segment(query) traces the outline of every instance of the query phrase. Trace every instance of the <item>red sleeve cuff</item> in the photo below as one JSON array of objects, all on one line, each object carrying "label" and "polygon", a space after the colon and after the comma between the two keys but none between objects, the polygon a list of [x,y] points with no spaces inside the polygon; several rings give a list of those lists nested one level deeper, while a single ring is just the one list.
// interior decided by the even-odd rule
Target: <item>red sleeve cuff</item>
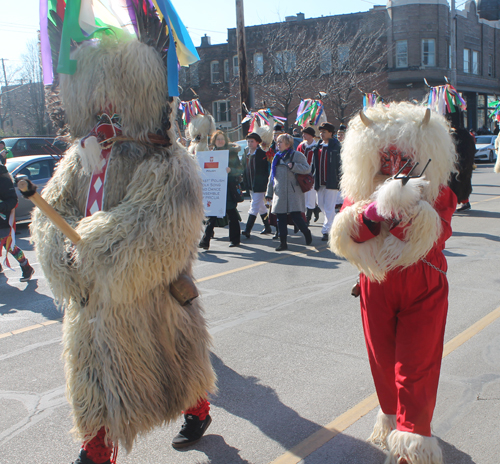
[{"label": "red sleeve cuff", "polygon": [[390,233],[397,238],[402,241],[406,241],[406,231],[411,224],[411,222],[403,225],[398,225],[390,229]]},{"label": "red sleeve cuff", "polygon": [[358,233],[356,237],[350,237],[357,243],[361,243],[371,239],[377,236],[380,232],[381,227],[380,223],[370,222],[372,221],[365,220],[361,212],[358,216],[358,220],[359,226]]}]

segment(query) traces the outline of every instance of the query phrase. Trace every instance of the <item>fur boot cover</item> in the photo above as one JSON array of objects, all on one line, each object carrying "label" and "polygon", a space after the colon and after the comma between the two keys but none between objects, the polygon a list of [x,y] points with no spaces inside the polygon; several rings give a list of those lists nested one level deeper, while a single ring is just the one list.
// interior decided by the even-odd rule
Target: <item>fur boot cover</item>
[{"label": "fur boot cover", "polygon": [[439,446],[438,441],[435,437],[428,437],[404,431],[395,430],[387,437],[387,444],[389,451],[389,455],[384,464],[398,464],[401,462],[408,464],[443,464],[442,452]]},{"label": "fur boot cover", "polygon": [[[449,177],[454,168],[456,156],[448,125],[443,117],[435,114],[423,124],[426,109],[407,103],[396,103],[388,107],[380,105],[366,110],[367,123],[358,116],[351,121],[342,148],[342,170],[341,189],[343,197],[351,204],[336,216],[330,234],[330,248],[334,253],[347,259],[371,280],[383,281],[387,272],[398,267],[408,267],[426,255],[432,248],[441,233],[441,220],[433,205],[441,189],[448,184]],[[413,163],[418,163],[411,176],[419,175],[428,160],[432,159],[422,178],[411,180],[404,186],[402,182],[381,174],[382,159],[386,159],[388,149],[394,147]],[[372,201],[377,201],[377,212],[387,220],[381,223],[380,233],[372,239],[361,243],[355,242],[352,237],[356,237],[360,226],[360,215]],[[398,238],[390,232],[395,220],[405,228],[404,237]]]},{"label": "fur boot cover", "polygon": [[194,117],[188,125],[187,130],[187,137],[191,140],[191,144],[189,147],[189,153],[194,156],[197,152],[208,151],[208,140],[211,134],[212,134],[216,131],[214,118],[208,114],[199,114]]},{"label": "fur boot cover", "polygon": [[[209,358],[210,339],[199,298],[183,308],[170,294],[169,286],[182,272],[191,275],[204,216],[200,176],[196,163],[178,143],[168,146],[140,142],[163,125],[162,120],[166,113],[174,115],[166,95],[166,71],[161,60],[155,58],[156,51],[140,42],[106,42],[78,49],[78,69],[74,76],[65,76],[70,95],[63,94],[64,101],[77,106],[68,111],[70,126],[79,135],[92,128],[90,112],[113,104],[113,112],[123,115],[123,133],[137,141],[117,141],[111,149],[104,186],[105,192],[102,210],[85,218],[87,198],[91,176],[86,169],[78,139],[63,159],[43,193],[44,198],[80,233],[81,241],[75,246],[38,210],[34,212],[31,231],[38,258],[58,304],[64,309],[63,337],[68,399],[72,407],[75,434],[81,440],[89,440],[104,426],[109,440],[131,449],[136,436],[177,418],[182,411],[194,405],[209,392],[215,392],[215,378]],[[136,102],[135,85],[141,90],[144,101]],[[171,141],[176,139],[171,128],[165,134]],[[108,71],[118,88],[109,86]],[[108,62],[113,55],[111,69]]]},{"label": "fur boot cover", "polygon": [[387,438],[392,431],[396,429],[396,415],[388,415],[384,414],[380,408],[377,415],[376,422],[374,426],[372,433],[368,439],[368,441],[381,447],[384,449],[387,449]]},{"label": "fur boot cover", "polygon": [[497,136],[495,143],[495,149],[497,156],[496,163],[494,168],[494,172],[496,173],[500,173],[500,137]]}]

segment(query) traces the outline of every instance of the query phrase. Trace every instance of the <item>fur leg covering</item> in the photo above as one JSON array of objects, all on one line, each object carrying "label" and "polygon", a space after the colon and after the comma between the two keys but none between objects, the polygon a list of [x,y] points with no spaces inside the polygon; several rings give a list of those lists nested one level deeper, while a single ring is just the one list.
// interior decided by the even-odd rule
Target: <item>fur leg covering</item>
[{"label": "fur leg covering", "polygon": [[398,464],[401,462],[406,462],[406,464],[443,464],[442,452],[435,437],[428,437],[404,431],[395,430],[390,433],[387,439],[387,444],[389,451],[389,455],[384,464]]},{"label": "fur leg covering", "polygon": [[387,450],[387,438],[392,431],[396,429],[396,415],[390,415],[384,414],[382,410],[380,409],[377,415],[376,423],[375,424],[372,433],[368,439],[368,441],[381,447]]},{"label": "fur leg covering", "polygon": [[496,173],[500,173],[500,154],[497,154],[497,158],[496,163],[494,168],[494,172]]}]

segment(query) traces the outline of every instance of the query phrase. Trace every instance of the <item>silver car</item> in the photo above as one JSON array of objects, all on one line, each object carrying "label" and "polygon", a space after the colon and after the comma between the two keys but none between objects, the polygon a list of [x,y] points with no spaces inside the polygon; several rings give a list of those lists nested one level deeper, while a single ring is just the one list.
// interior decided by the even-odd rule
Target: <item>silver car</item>
[{"label": "silver car", "polygon": [[[26,178],[33,182],[37,187],[37,191],[41,192],[51,177],[57,164],[61,157],[49,155],[33,155],[7,159],[6,167],[16,182],[22,178]],[[31,220],[31,212],[34,205],[29,199],[24,198],[18,189],[16,189],[18,197],[18,205],[15,211],[16,222]]]},{"label": "silver car", "polygon": [[480,135],[476,137],[476,150],[475,159],[477,161],[486,161],[492,163],[496,161],[497,155],[495,149],[495,141],[497,137],[496,135]]}]

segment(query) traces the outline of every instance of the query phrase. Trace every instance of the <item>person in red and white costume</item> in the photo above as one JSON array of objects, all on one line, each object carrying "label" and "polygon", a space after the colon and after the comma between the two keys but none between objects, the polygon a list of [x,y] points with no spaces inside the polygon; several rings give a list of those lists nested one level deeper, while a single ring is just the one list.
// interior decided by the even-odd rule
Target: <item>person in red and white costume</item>
[{"label": "person in red and white costume", "polygon": [[[308,163],[311,167],[313,161],[314,151],[318,144],[319,143],[316,137],[316,133],[313,127],[307,127],[303,129],[302,134],[304,140],[298,145],[297,150],[305,155]],[[317,204],[317,193],[315,189],[312,189],[305,193],[306,218],[308,226],[314,212],[315,217],[314,222],[318,221],[319,215],[319,208]]]},{"label": "person in red and white costume", "polygon": [[[399,103],[367,109],[352,120],[343,143],[341,189],[345,199],[341,212],[336,216],[330,235],[330,247],[333,252],[347,259],[361,271],[359,285],[362,320],[371,369],[381,408],[370,441],[389,448],[388,464],[442,464],[442,454],[436,438],[432,437],[430,425],[436,401],[448,304],[447,262],[443,252],[445,242],[451,235],[451,219],[456,206],[456,197],[447,184],[454,167],[456,154],[447,123],[443,117],[421,107],[407,103]],[[421,174],[429,159],[432,159],[422,177],[401,180],[406,175],[416,176]]]}]

